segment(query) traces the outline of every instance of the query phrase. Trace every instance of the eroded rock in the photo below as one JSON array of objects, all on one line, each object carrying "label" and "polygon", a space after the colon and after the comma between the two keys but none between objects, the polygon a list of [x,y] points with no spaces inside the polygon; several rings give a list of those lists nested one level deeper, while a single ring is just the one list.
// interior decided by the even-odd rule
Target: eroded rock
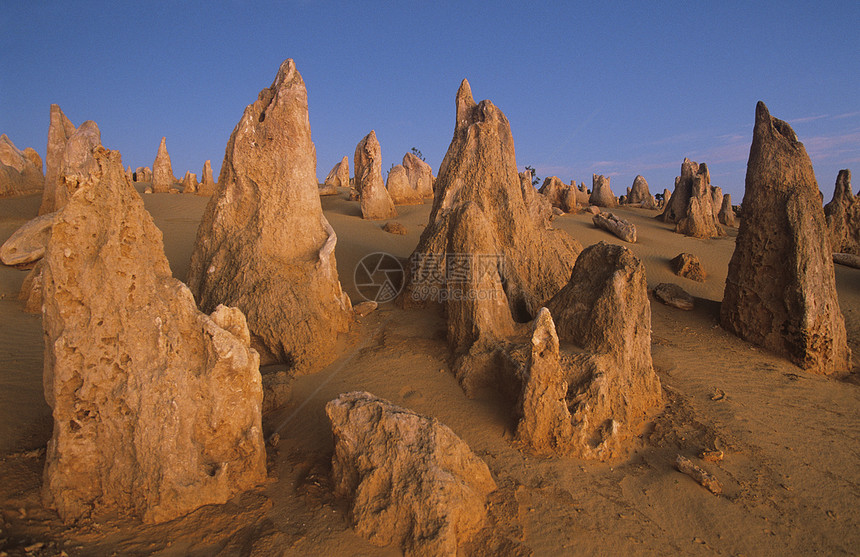
[{"label": "eroded rock", "polygon": [[216,185],[214,181],[210,160],[206,160],[203,167],[202,174],[202,180],[198,186],[197,190],[197,194],[203,196],[210,196],[214,194]]},{"label": "eroded rock", "polygon": [[397,215],[393,202],[383,182],[381,171],[381,149],[374,130],[369,133],[357,145],[354,157],[355,175],[355,188],[359,195],[362,215],[364,219],[379,220],[393,218]]},{"label": "eroded rock", "polygon": [[670,261],[670,265],[674,273],[678,276],[699,282],[704,282],[707,276],[698,257],[692,254],[686,253],[681,253]]},{"label": "eroded rock", "polygon": [[731,194],[724,194],[718,215],[718,222],[726,226],[733,227],[735,226],[735,213],[731,201]]},{"label": "eroded rock", "polygon": [[47,448],[43,492],[44,501],[67,521],[85,518],[139,517],[146,522],[162,522],[181,516],[203,505],[225,502],[235,494],[260,484],[266,476],[260,409],[262,401],[258,354],[251,349],[245,318],[238,309],[220,306],[210,315],[200,314],[187,287],[172,277],[159,232],[137,193],[125,181],[119,153],[98,147],[92,154],[96,168],[83,178],[55,220],[43,265],[45,353],[44,394],[53,411],[54,431]]},{"label": "eroded rock", "polygon": [[287,60],[281,66],[271,87],[262,90],[257,100],[246,108],[228,143],[216,193],[210,199],[199,228],[191,262],[188,284],[203,311],[210,311],[221,303],[238,307],[246,314],[250,331],[275,361],[286,363],[298,374],[316,370],[335,359],[334,348],[338,333],[348,329],[352,314],[350,301],[340,287],[334,252],[337,237],[323,214],[317,189],[315,148],[311,138],[305,85],[292,60]]},{"label": "eroded rock", "polygon": [[433,197],[433,189],[434,179],[432,173],[432,167],[413,153],[406,153],[402,160],[402,165],[405,169],[408,177],[411,189],[415,191],[423,198]]},{"label": "eroded rock", "polygon": [[183,193],[191,194],[192,193],[197,193],[198,187],[198,182],[196,174],[189,171],[187,171],[182,180],[181,183],[183,187]]},{"label": "eroded rock", "polygon": [[406,169],[401,165],[395,165],[390,170],[387,178],[386,187],[392,202],[396,205],[408,205],[421,204],[423,201],[422,193],[417,190],[412,188]]},{"label": "eroded rock", "polygon": [[45,165],[44,189],[39,211],[39,215],[53,212],[59,209],[55,199],[59,173],[66,144],[71,136],[75,133],[76,129],[57,104],[52,104],[50,108],[50,119],[46,151]]},{"label": "eroded rock", "polygon": [[610,178],[602,175],[593,174],[593,180],[592,191],[589,200],[590,204],[595,206],[607,208],[615,208],[618,204],[618,200],[612,192],[610,186]]},{"label": "eroded rock", "polygon": [[487,467],[456,434],[435,419],[424,417],[365,392],[353,392],[340,395],[325,406],[336,442],[332,460],[335,492],[350,499],[350,519],[356,532],[376,546],[397,544],[406,555],[457,555],[459,547],[476,535],[486,522],[486,496],[497,487]]},{"label": "eroded rock", "polygon": [[166,138],[162,137],[153,166],[152,173],[152,187],[154,193],[168,193],[175,181],[172,169],[170,157],[166,147]]},{"label": "eroded rock", "polygon": [[338,193],[337,187],[349,187],[350,176],[349,169],[348,157],[344,155],[343,159],[334,166],[326,177],[323,184],[319,190],[319,195],[334,195]]},{"label": "eroded rock", "polygon": [[2,134],[0,138],[0,198],[43,192],[45,180],[42,171],[42,162],[37,152],[30,147],[22,151],[18,149],[6,135]]},{"label": "eroded rock", "polygon": [[700,238],[712,238],[725,235],[725,231],[716,220],[720,208],[714,206],[715,196],[719,193],[721,205],[722,201],[721,192],[717,192],[710,184],[710,175],[706,164],[700,164],[685,158],[681,167],[681,176],[676,178],[674,191],[666,204],[663,213],[659,216],[664,222],[676,224],[675,231],[689,236]]},{"label": "eroded rock", "polygon": [[832,251],[840,253],[849,253],[860,256],[860,192],[856,197],[852,191],[850,170],[842,169],[838,174],[832,200],[824,208],[825,217]]},{"label": "eroded rock", "polygon": [[729,267],[721,310],[721,325],[742,338],[767,349],[785,355],[801,368],[826,375],[850,372],[851,353],[848,347],[845,326],[836,291],[831,247],[812,165],[803,145],[787,123],[772,117],[763,102],[759,102],[756,108],[755,124],[746,177],[743,213],[735,248]]},{"label": "eroded rock", "polygon": [[595,226],[611,233],[617,237],[627,242],[634,243],[638,240],[635,226],[630,222],[620,218],[610,212],[602,212],[593,216],[593,222]]},{"label": "eroded rock", "polygon": [[657,209],[657,203],[655,198],[650,192],[647,182],[643,176],[637,175],[630,189],[625,202],[630,205],[637,205],[647,209]]},{"label": "eroded rock", "polygon": [[660,283],[655,287],[654,292],[655,297],[658,301],[675,308],[687,311],[694,309],[694,298],[680,286],[670,283]]},{"label": "eroded rock", "polygon": [[0,247],[0,261],[6,265],[22,265],[32,263],[43,257],[56,213],[49,213],[37,217],[26,223],[12,234]]}]

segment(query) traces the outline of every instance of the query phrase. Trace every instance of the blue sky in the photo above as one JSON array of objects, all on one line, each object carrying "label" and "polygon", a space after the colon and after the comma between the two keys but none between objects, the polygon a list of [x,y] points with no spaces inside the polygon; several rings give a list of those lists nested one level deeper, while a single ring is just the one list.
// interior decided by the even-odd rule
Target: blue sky
[{"label": "blue sky", "polygon": [[58,103],[76,126],[89,118],[99,123],[104,146],[121,151],[125,165],[152,166],[161,136],[166,136],[175,174],[200,173],[205,159],[211,159],[217,177],[230,133],[247,105],[272,81],[281,61],[293,57],[307,84],[311,125],[321,179],[344,154],[352,158],[356,143],[373,128],[381,142],[384,172],[412,147],[419,148],[436,171],[450,142],[454,123],[454,96],[462,78],[469,78],[476,100],[491,99],[511,121],[519,167],[536,166],[539,175],[590,181],[593,172],[611,175],[614,193],[621,194],[642,173],[654,194],[671,187],[685,156],[710,165],[712,182],[741,200],[756,100],[765,100],[773,115],[790,122],[811,155],[819,184],[829,201],[838,169],[860,167],[860,2],[606,2],[602,3],[388,2],[16,2],[4,0],[0,30],[0,129],[20,148],[33,147],[44,156],[50,103]]}]

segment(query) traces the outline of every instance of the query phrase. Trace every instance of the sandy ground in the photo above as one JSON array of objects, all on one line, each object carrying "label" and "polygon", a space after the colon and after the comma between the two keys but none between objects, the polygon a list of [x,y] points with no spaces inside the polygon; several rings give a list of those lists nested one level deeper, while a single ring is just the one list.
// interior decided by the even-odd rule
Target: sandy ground
[{"label": "sandy ground", "polygon": [[[340,338],[340,359],[321,372],[297,378],[289,405],[264,418],[267,437],[278,432],[279,442],[269,444],[270,483],[223,506],[208,506],[184,518],[153,527],[127,521],[67,526],[40,504],[39,487],[51,417],[42,395],[42,338],[39,317],[24,313],[15,297],[27,271],[0,266],[0,551],[12,554],[81,555],[400,555],[397,547],[376,548],[354,534],[348,525],[346,502],[332,498],[329,475],[333,440],[323,408],[327,401],[348,390],[362,389],[443,421],[486,461],[500,488],[491,499],[490,514],[498,536],[507,538],[510,554],[559,555],[687,554],[714,555],[856,554],[860,549],[860,394],[856,373],[844,382],[812,375],[723,331],[716,323],[736,228],[726,238],[710,240],[687,239],[653,218],[655,211],[622,208],[616,212],[636,224],[640,242],[631,246],[592,226],[589,215],[564,215],[553,223],[587,246],[600,240],[627,245],[645,262],[650,288],[661,282],[676,282],[696,297],[696,309],[687,313],[652,301],[652,345],[654,364],[671,403],[647,430],[635,452],[626,460],[602,464],[568,458],[534,458],[513,447],[510,403],[491,391],[467,400],[450,371],[443,318],[436,311],[405,311],[386,303]],[[382,251],[406,259],[416,244],[429,215],[430,204],[397,208],[408,235],[398,236],[381,231],[382,222],[362,221],[357,204],[341,196],[323,198],[323,207],[339,238],[336,253],[341,282],[355,303],[362,300],[353,282],[354,267],[365,254]],[[166,252],[176,277],[184,279],[205,197],[160,194],[143,197],[165,239]],[[860,360],[860,270],[837,266],[836,279],[856,369]],[[0,243],[37,212],[37,196],[0,200]],[[677,454],[688,456],[723,482],[724,494],[716,497],[673,467]],[[700,257],[710,277],[700,284],[671,274],[668,261],[683,251]],[[718,448],[726,454],[720,463],[699,460],[700,451]]]}]

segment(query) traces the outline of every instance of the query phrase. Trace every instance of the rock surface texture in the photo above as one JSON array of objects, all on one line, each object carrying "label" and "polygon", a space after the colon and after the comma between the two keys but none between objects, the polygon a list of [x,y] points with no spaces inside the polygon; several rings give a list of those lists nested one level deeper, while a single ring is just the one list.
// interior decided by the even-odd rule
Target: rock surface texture
[{"label": "rock surface texture", "polygon": [[361,211],[363,219],[377,220],[393,218],[397,215],[393,202],[384,184],[381,172],[381,148],[373,130],[356,145],[354,159],[355,187],[359,195]]},{"label": "rock surface texture", "polygon": [[[685,158],[681,167],[681,176],[677,177],[675,183],[675,188],[666,205],[664,210],[660,217],[664,222],[676,224],[675,231],[689,236],[700,238],[712,238],[725,235],[725,231],[716,220],[720,207],[714,207],[714,199],[717,192],[710,184],[710,175],[706,164],[700,164]],[[723,198],[720,192],[720,205]]]},{"label": "rock surface texture", "polygon": [[440,167],[433,206],[428,223],[413,254],[400,301],[407,306],[443,303],[447,308],[449,345],[456,355],[455,371],[467,394],[483,382],[493,382],[488,374],[501,340],[512,334],[515,322],[528,322],[546,302],[565,285],[581,247],[564,232],[546,229],[531,218],[524,199],[509,122],[503,113],[490,101],[474,102],[468,82],[464,79],[457,93],[454,137]]},{"label": "rock surface texture", "polygon": [[763,102],[756,106],[755,124],[747,169],[742,217],[735,248],[729,267],[721,310],[721,322],[724,328],[757,345],[786,356],[799,367],[825,375],[840,375],[850,370],[850,351],[847,344],[846,331],[836,292],[832,254],[818,188],[811,163],[803,145],[788,124],[771,116]]},{"label": "rock surface texture", "polygon": [[50,108],[50,119],[45,160],[45,171],[43,195],[39,210],[39,215],[56,211],[59,207],[55,199],[59,173],[66,144],[71,136],[75,133],[76,129],[57,104],[52,104]]},{"label": "rock surface texture", "polygon": [[245,319],[238,309],[220,306],[209,316],[199,312],[187,287],[173,277],[163,250],[162,237],[137,193],[125,182],[119,153],[98,147],[92,154],[93,171],[82,180],[56,219],[45,256],[43,273],[45,354],[44,395],[53,412],[54,430],[47,447],[43,491],[44,501],[67,521],[85,518],[139,517],[146,522],[163,522],[179,517],[203,505],[226,502],[231,496],[265,481],[266,473],[260,411],[262,395],[258,353],[251,349]]},{"label": "rock surface texture", "polygon": [[827,227],[831,244],[831,248],[834,253],[848,253],[860,256],[860,193],[855,196],[852,191],[850,170],[842,169],[838,175],[832,200],[824,208]]},{"label": "rock surface texture", "polygon": [[315,148],[311,138],[305,84],[291,59],[281,65],[272,86],[261,91],[257,100],[248,106],[229,139],[216,193],[210,199],[199,227],[187,283],[203,311],[211,311],[221,303],[240,308],[245,314],[256,344],[267,351],[266,358],[290,364],[297,373],[315,370],[333,360],[337,334],[348,329],[352,313],[350,303],[339,282],[334,251],[337,236],[323,214],[317,189]]},{"label": "rock surface texture", "polygon": [[22,151],[18,149],[6,135],[2,134],[0,138],[0,198],[42,192],[44,187],[45,180],[42,171],[42,162],[37,152],[31,148],[27,148]]},{"label": "rock surface texture", "polygon": [[486,496],[497,487],[487,467],[456,434],[435,419],[424,417],[365,392],[344,393],[326,405],[334,436],[333,475],[336,493],[350,500],[350,519],[356,532],[378,547],[396,543],[406,555],[458,555],[458,548],[475,536],[486,522]]},{"label": "rock surface texture", "polygon": [[543,184],[538,193],[542,193],[552,206],[560,209],[566,213],[575,212],[577,207],[576,187],[574,183],[570,184],[565,184],[558,178],[554,176],[545,179]]},{"label": "rock surface texture", "polygon": [[162,137],[153,166],[152,173],[152,187],[154,193],[167,193],[175,182],[175,178],[172,169],[170,157],[166,147],[166,138]]}]

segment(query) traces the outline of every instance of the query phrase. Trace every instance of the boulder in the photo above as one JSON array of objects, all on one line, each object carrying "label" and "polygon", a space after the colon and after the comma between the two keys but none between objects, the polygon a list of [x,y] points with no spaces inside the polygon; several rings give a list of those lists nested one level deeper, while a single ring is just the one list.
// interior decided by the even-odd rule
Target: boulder
[{"label": "boulder", "polygon": [[198,182],[196,174],[189,171],[188,170],[181,181],[183,188],[183,193],[197,193],[198,187]]},{"label": "boulder", "polygon": [[406,227],[400,223],[395,221],[390,221],[385,223],[381,228],[386,232],[397,235],[406,235],[407,231]]},{"label": "boulder", "polygon": [[435,419],[422,416],[365,392],[350,392],[342,395],[326,404],[326,412],[332,425],[335,447],[332,462],[335,494],[348,498],[350,507],[349,516],[356,533],[377,546],[397,545],[407,555],[458,555],[458,548],[473,538],[486,523],[486,503],[488,494],[497,488],[487,467],[453,431]]},{"label": "boulder", "polygon": [[206,160],[202,172],[202,180],[198,186],[197,190],[197,194],[203,196],[210,196],[214,194],[216,185],[214,181],[210,160]]},{"label": "boulder", "polygon": [[602,175],[593,174],[593,181],[592,192],[589,199],[589,203],[598,207],[613,208],[617,206],[618,202],[615,196],[610,189],[610,178]]},{"label": "boulder", "polygon": [[60,208],[57,204],[55,198],[61,164],[67,141],[76,131],[75,127],[62,111],[59,105],[52,104],[50,108],[50,119],[45,160],[44,190],[39,210],[39,215],[53,212]]},{"label": "boulder", "polygon": [[585,211],[586,212],[592,215],[597,215],[601,212],[599,207],[593,205],[586,208]]},{"label": "boulder", "polygon": [[650,192],[646,179],[640,175],[637,175],[629,191],[626,199],[626,203],[631,205],[635,204],[647,209],[657,209],[657,204],[655,198]]},{"label": "boulder", "polygon": [[319,189],[319,195],[334,195],[338,193],[337,188],[342,187],[349,188],[349,168],[348,157],[344,156],[342,160],[333,167],[326,177],[323,184]]},{"label": "boulder", "polygon": [[687,253],[681,253],[670,261],[670,265],[674,273],[678,276],[699,282],[704,282],[707,276],[699,260],[695,255]]},{"label": "boulder", "polygon": [[170,157],[166,147],[166,138],[162,137],[153,166],[152,175],[152,187],[154,193],[168,193],[176,180],[173,174]]},{"label": "boulder", "polygon": [[[710,175],[706,164],[700,164],[685,158],[681,167],[681,176],[676,178],[674,191],[665,205],[665,209],[660,217],[664,222],[676,224],[675,231],[689,236],[700,238],[712,238],[725,235],[725,231],[716,220],[720,209],[714,206],[714,200],[717,192],[710,184]],[[722,203],[722,196],[720,191],[720,203]]]},{"label": "boulder", "polygon": [[688,311],[694,309],[694,300],[692,296],[679,286],[671,283],[660,283],[655,287],[654,292],[655,297],[658,301],[675,308]]},{"label": "boulder", "polygon": [[492,382],[493,359],[508,336],[513,333],[515,322],[528,322],[546,302],[566,284],[581,246],[562,231],[548,230],[529,215],[516,162],[513,138],[506,116],[490,101],[474,102],[468,82],[464,79],[455,98],[456,114],[454,136],[440,167],[430,219],[412,256],[400,300],[405,307],[443,304],[447,312],[449,345],[455,355],[454,370],[468,395],[479,385]]},{"label": "boulder", "polygon": [[23,151],[19,150],[6,135],[2,134],[0,138],[0,198],[24,195],[43,191],[44,185],[44,177],[42,173],[42,162],[40,157],[32,148],[28,148]]},{"label": "boulder", "polygon": [[148,167],[138,167],[134,172],[134,182],[141,182],[152,183],[152,170]]},{"label": "boulder", "polygon": [[851,353],[848,347],[845,326],[836,291],[832,253],[818,187],[810,159],[789,124],[771,116],[762,101],[756,107],[755,124],[747,169],[742,218],[733,255],[729,266],[721,312],[722,327],[746,340],[787,357],[801,368],[825,375],[840,375],[851,370]]},{"label": "boulder", "polygon": [[636,243],[637,239],[636,227],[631,223],[618,217],[610,212],[602,212],[592,216],[593,224],[597,227],[607,231],[619,238],[627,242]]},{"label": "boulder", "polygon": [[45,360],[44,377],[45,398],[53,412],[54,430],[47,447],[42,495],[46,505],[57,510],[62,520],[136,518],[149,522],[169,521],[204,505],[224,503],[237,493],[255,487],[266,479],[266,461],[261,422],[262,394],[258,354],[250,348],[248,329],[241,311],[219,305],[210,316],[198,311],[188,287],[173,277],[163,250],[162,237],[136,191],[126,183],[119,153],[98,147],[91,154],[94,168],[80,183],[55,220],[43,262]]},{"label": "boulder", "polygon": [[850,170],[842,169],[838,174],[832,200],[824,208],[825,217],[832,251],[860,255],[860,193],[855,196],[852,191]]},{"label": "boulder", "polygon": [[56,213],[48,213],[37,217],[26,223],[12,234],[0,247],[0,261],[6,265],[22,265],[35,262],[43,257]]},{"label": "boulder", "polygon": [[355,314],[359,317],[364,317],[368,315],[374,311],[378,308],[378,302],[370,300],[361,302],[353,306],[353,310]]},{"label": "boulder", "polygon": [[391,199],[395,205],[409,205],[420,204],[424,201],[421,193],[413,189],[409,180],[406,169],[401,165],[394,165],[388,173],[386,184],[386,188]]},{"label": "boulder", "polygon": [[729,227],[735,227],[735,213],[731,203],[731,194],[724,194],[718,215],[718,221],[719,223]]},{"label": "boulder", "polygon": [[315,148],[311,138],[305,85],[292,60],[285,60],[270,87],[262,90],[257,100],[246,107],[228,142],[216,192],[210,199],[199,227],[190,266],[188,284],[203,311],[212,311],[219,303],[235,306],[244,311],[256,345],[268,352],[267,359],[287,363],[297,374],[317,370],[336,358],[334,349],[338,333],[346,331],[352,318],[351,305],[339,282],[334,250],[338,238],[323,214],[317,189]]},{"label": "boulder", "polygon": [[354,157],[355,173],[355,188],[359,194],[361,211],[363,219],[378,220],[393,218],[397,215],[393,202],[384,184],[381,173],[381,149],[374,130],[369,133],[357,145]]},{"label": "boulder", "polygon": [[402,165],[406,170],[411,189],[415,191],[424,198],[433,197],[433,187],[434,179],[432,173],[432,167],[413,153],[406,153],[403,158]]},{"label": "boulder", "polygon": [[[622,455],[627,449],[627,441],[639,434],[644,423],[664,403],[662,388],[652,366],[650,347],[650,312],[644,266],[628,248],[602,242],[582,250],[568,284],[541,309],[531,328],[530,342],[510,353],[510,359],[518,364],[514,376],[522,386],[517,439],[537,454],[558,454],[605,460]],[[559,340],[579,346],[581,351],[571,352],[560,350]]]}]

